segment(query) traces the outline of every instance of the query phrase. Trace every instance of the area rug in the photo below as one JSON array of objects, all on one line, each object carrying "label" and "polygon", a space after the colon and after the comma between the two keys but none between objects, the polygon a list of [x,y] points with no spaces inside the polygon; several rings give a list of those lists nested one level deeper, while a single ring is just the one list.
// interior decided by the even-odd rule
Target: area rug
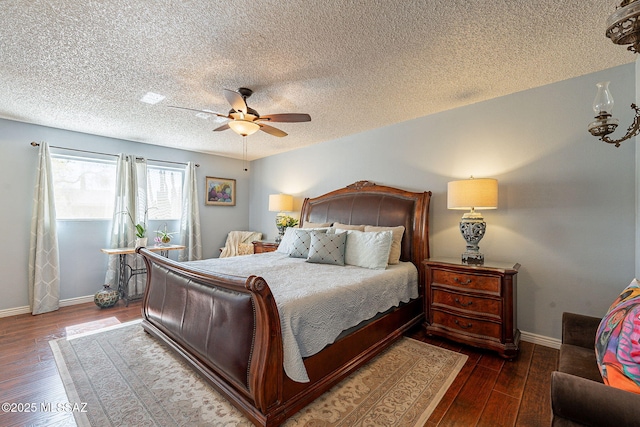
[{"label": "area rug", "polygon": [[[138,321],[86,334],[50,341],[51,346],[69,401],[63,403],[73,411],[78,426],[253,426],[246,418],[187,365],[160,343],[144,332]],[[408,338],[403,338],[285,422],[284,426],[423,426],[466,361],[466,356]]]}]

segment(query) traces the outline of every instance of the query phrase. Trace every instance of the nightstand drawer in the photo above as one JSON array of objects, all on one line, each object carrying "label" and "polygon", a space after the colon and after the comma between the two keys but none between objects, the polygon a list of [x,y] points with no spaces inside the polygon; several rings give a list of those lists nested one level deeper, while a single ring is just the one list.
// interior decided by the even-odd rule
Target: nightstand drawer
[{"label": "nightstand drawer", "polygon": [[498,340],[501,340],[501,333],[502,329],[501,324],[497,323],[459,316],[454,315],[434,310],[433,313],[433,325],[441,325],[449,329],[460,331],[466,334],[472,334],[478,336],[486,337]]},{"label": "nightstand drawer", "polygon": [[432,305],[435,307],[451,308],[457,310],[463,310],[468,312],[490,317],[494,317],[499,320],[501,318],[502,310],[501,300],[497,299],[492,299],[460,294],[438,289],[433,289],[432,299]]},{"label": "nightstand drawer", "polygon": [[474,274],[469,274],[435,269],[432,271],[434,284],[439,284],[457,287],[461,289],[484,291],[500,294],[501,282],[499,277],[486,276]]}]

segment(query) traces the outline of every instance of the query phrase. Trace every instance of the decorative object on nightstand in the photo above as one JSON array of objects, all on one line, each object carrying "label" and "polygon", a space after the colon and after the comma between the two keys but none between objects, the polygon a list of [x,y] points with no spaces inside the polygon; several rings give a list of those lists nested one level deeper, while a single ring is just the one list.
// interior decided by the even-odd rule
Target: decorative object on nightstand
[{"label": "decorative object on nightstand", "polygon": [[293,196],[285,194],[274,194],[269,196],[269,212],[278,212],[275,219],[279,234],[275,241],[279,243],[281,240],[287,227],[286,215],[285,212],[289,212],[293,210]]},{"label": "decorative object on nightstand", "polygon": [[462,263],[455,259],[431,259],[424,261],[426,268],[425,299],[425,310],[426,316],[425,329],[428,334],[440,336],[473,346],[495,350],[503,357],[510,359],[518,355],[520,334],[516,324],[516,280],[520,264],[488,262],[483,265],[470,265]]},{"label": "decorative object on nightstand", "polygon": [[452,181],[448,183],[448,209],[453,209],[470,210],[470,212],[464,214],[460,223],[460,232],[467,243],[466,250],[462,255],[462,262],[470,264],[482,264],[484,261],[484,255],[480,253],[478,243],[484,236],[486,228],[486,224],[481,214],[475,211],[482,209],[496,209],[498,198],[498,187],[497,180],[489,178],[480,178],[476,179],[472,177],[466,180]]}]

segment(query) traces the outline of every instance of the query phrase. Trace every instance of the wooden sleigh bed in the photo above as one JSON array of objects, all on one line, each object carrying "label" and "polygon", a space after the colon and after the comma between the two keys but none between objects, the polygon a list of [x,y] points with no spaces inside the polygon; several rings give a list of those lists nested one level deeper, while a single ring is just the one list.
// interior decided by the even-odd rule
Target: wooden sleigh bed
[{"label": "wooden sleigh bed", "polygon": [[[268,284],[263,278],[255,276],[241,277],[204,272],[160,256],[144,248],[137,248],[147,264],[147,283],[143,304],[143,326],[145,330],[165,343],[186,361],[256,425],[277,426],[390,345],[412,326],[420,322],[424,316],[423,286],[419,286],[419,297],[386,312],[341,335],[337,340],[315,355],[305,358],[304,362],[310,381],[303,383],[293,381],[284,373],[282,332],[277,306]],[[430,192],[411,192],[362,181],[318,197],[305,199],[301,213],[301,222],[323,223],[362,224],[377,226],[405,226],[401,247],[401,261],[411,261],[418,269],[418,284],[424,281],[425,272],[422,261],[429,256],[428,224]]]}]

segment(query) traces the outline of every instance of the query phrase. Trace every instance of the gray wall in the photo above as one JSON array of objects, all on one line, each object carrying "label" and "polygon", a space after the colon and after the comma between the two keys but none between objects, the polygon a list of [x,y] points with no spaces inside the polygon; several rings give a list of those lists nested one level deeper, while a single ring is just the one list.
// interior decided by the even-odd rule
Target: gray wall
[{"label": "gray wall", "polygon": [[[216,256],[229,230],[252,229],[275,237],[274,213],[268,211],[268,194],[282,192],[294,194],[298,211],[304,197],[313,197],[363,179],[416,191],[433,190],[431,210],[431,247],[433,256],[459,256],[465,244],[457,229],[462,212],[446,210],[446,183],[472,175],[499,179],[499,209],[483,212],[489,228],[480,246],[487,258],[521,263],[518,291],[518,326],[527,332],[560,339],[560,320],[563,310],[601,316],[621,289],[634,277],[636,238],[636,143],[627,142],[617,149],[596,140],[585,131],[593,116],[591,108],[596,82],[610,79],[621,129],[615,135],[622,134],[634,116],[628,106],[635,100],[636,84],[635,65],[628,65],[382,128],[252,162],[249,175],[243,172],[240,161],[4,120],[0,120],[0,221],[3,240],[0,259],[2,297],[0,310],[26,306],[29,232],[37,151],[28,142],[46,140],[49,144],[111,153],[126,152],[153,158],[201,163],[198,175],[202,200],[205,176],[237,178],[237,206],[230,208],[200,206],[205,258]],[[108,224],[104,221],[65,221],[60,223],[60,239],[63,300],[93,294],[103,281],[107,258],[98,250],[106,245]]]},{"label": "gray wall", "polygon": [[274,213],[268,212],[268,194],[281,192],[294,194],[298,212],[303,198],[316,196],[359,180],[366,180],[416,191],[433,191],[430,222],[432,256],[459,256],[464,249],[464,242],[458,231],[458,222],[463,212],[446,210],[446,186],[448,181],[474,176],[498,178],[499,184],[499,209],[483,212],[487,224],[487,233],[480,245],[487,258],[522,263],[518,280],[518,326],[522,331],[560,339],[560,323],[563,310],[602,316],[615,297],[635,276],[635,142],[628,142],[618,149],[598,141],[585,129],[594,116],[591,106],[597,81],[610,80],[617,107],[614,112],[621,122],[619,134],[632,122],[630,106],[635,97],[635,66],[631,64],[347,137],[252,162],[250,228],[275,236]]},{"label": "gray wall", "polygon": [[[242,162],[226,158],[73,132],[7,120],[0,119],[0,228],[3,242],[0,246],[0,289],[2,293],[0,300],[0,310],[28,306],[28,255],[32,201],[38,150],[30,145],[31,141],[45,141],[52,145],[116,154],[122,152],[140,155],[149,158],[182,162],[193,161],[202,165],[197,170],[204,257],[216,257],[224,244],[228,230],[247,230],[249,222],[249,174],[242,170]],[[61,300],[94,294],[99,289],[104,281],[107,259],[99,250],[108,244],[109,221],[58,221],[59,235],[61,279]],[[205,176],[232,178],[237,180],[237,203],[235,207],[204,206]],[[149,229],[155,229],[151,223]]]}]

